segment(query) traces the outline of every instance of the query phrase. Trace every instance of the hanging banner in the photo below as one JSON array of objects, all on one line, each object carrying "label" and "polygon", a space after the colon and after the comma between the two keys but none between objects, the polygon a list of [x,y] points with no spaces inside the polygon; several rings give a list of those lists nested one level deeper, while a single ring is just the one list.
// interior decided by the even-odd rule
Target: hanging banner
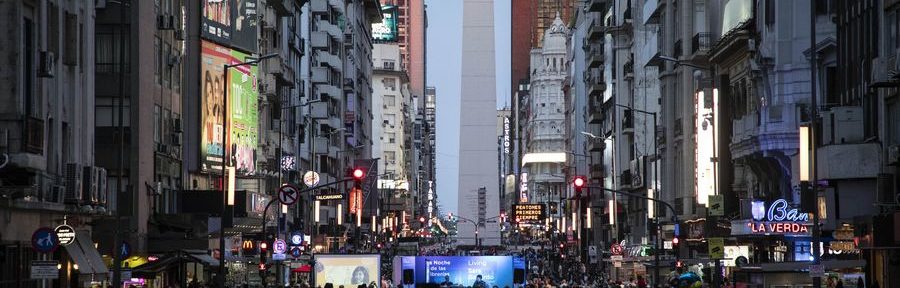
[{"label": "hanging banner", "polygon": [[362,190],[356,187],[352,187],[349,196],[349,214],[355,214],[360,213],[362,209]]}]

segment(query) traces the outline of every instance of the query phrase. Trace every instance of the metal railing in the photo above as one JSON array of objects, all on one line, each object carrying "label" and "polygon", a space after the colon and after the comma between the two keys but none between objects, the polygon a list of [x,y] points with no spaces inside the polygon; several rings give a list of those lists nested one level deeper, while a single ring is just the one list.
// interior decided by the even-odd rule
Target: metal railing
[{"label": "metal railing", "polygon": [[692,54],[696,54],[700,52],[704,53],[709,51],[711,45],[710,40],[711,36],[709,32],[697,32],[692,38]]}]

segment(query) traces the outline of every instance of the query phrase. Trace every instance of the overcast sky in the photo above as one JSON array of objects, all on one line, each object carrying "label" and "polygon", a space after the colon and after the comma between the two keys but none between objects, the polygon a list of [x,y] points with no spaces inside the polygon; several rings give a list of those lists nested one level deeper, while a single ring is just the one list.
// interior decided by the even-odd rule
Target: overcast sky
[{"label": "overcast sky", "polygon": [[[427,41],[427,77],[428,85],[435,86],[437,102],[436,109],[437,158],[436,162],[438,203],[442,206],[443,212],[457,212],[458,162],[459,114],[462,23],[462,0],[426,0],[428,18]],[[496,69],[498,108],[509,104],[510,54],[510,0],[495,0],[495,29]]]}]

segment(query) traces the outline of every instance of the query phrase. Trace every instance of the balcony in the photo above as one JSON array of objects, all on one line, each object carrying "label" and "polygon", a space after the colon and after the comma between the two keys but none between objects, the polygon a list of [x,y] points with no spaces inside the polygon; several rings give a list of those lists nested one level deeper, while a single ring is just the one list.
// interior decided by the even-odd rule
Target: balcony
[{"label": "balcony", "polygon": [[341,91],[338,87],[325,83],[327,84],[319,84],[315,85],[316,90],[316,94],[322,98],[328,97],[334,99],[341,99]]},{"label": "balcony", "polygon": [[602,122],[603,118],[603,113],[597,109],[591,109],[591,110],[588,114],[588,123],[591,124],[598,124]]},{"label": "balcony", "polygon": [[587,8],[589,12],[604,12],[605,8],[606,8],[607,2],[606,0],[588,0],[587,3]]},{"label": "balcony", "polygon": [[596,97],[598,98],[602,96],[606,89],[606,84],[602,78],[598,76],[594,76],[586,79],[587,81],[586,85],[587,91],[588,96],[592,97]]},{"label": "balcony", "polygon": [[643,11],[642,15],[644,15],[644,24],[659,24],[660,18],[660,14],[663,9],[662,9],[665,5],[665,0],[648,0],[644,2]]},{"label": "balcony", "polygon": [[283,62],[281,57],[272,57],[274,58],[265,59],[264,71],[265,73],[272,74],[280,75],[284,74],[284,67]]},{"label": "balcony", "polygon": [[324,64],[338,71],[342,71],[342,63],[341,59],[337,56],[327,51],[319,51],[316,55],[317,60],[320,64]]},{"label": "balcony", "polygon": [[330,73],[330,68],[326,67],[311,67],[311,82],[314,84],[318,84],[329,83]]},{"label": "balcony", "polygon": [[705,55],[709,52],[711,45],[711,34],[708,32],[697,32],[692,38],[692,55],[696,56],[701,55]]},{"label": "balcony", "polygon": [[633,134],[634,132],[634,124],[633,111],[629,110],[625,110],[623,113],[622,120],[622,133],[625,134]]},{"label": "balcony", "polygon": [[324,14],[329,12],[329,8],[326,2],[324,1],[309,1],[310,5],[310,12],[313,14]]},{"label": "balcony", "polygon": [[879,159],[882,159],[881,149],[878,143],[860,143],[856,144],[847,144],[827,145],[817,148],[817,164],[819,168],[819,178],[824,179],[852,179],[875,178],[879,175],[880,162]]},{"label": "balcony", "polygon": [[600,152],[604,150],[605,148],[605,142],[601,139],[591,139],[588,144],[588,151],[593,152]]},{"label": "balcony", "polygon": [[330,22],[322,20],[318,20],[316,24],[317,31],[324,31],[330,36],[339,41],[343,39],[343,33],[340,28],[336,25],[330,23]]},{"label": "balcony", "polygon": [[602,31],[603,27],[602,26],[598,21],[594,21],[588,28],[586,38],[590,40],[597,40],[601,38],[602,38]]},{"label": "balcony", "polygon": [[597,68],[603,65],[603,50],[601,46],[597,45],[592,45],[585,55],[588,61],[588,68]]},{"label": "balcony", "polygon": [[291,14],[290,7],[294,1],[288,0],[267,0],[267,4],[273,8],[276,14],[281,17],[284,16],[290,16]]},{"label": "balcony", "polygon": [[314,31],[310,33],[310,44],[313,49],[328,50],[329,46],[330,39],[327,33],[322,31]]}]

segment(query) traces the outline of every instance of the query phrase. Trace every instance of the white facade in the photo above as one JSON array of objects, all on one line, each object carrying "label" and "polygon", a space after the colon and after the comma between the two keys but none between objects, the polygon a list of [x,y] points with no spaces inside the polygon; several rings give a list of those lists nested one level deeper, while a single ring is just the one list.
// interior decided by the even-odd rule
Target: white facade
[{"label": "white facade", "polygon": [[[374,45],[372,60],[374,64],[372,109],[373,115],[372,135],[376,136],[373,142],[373,158],[380,158],[378,172],[391,175],[387,177],[381,179],[389,179],[395,183],[385,185],[402,186],[408,187],[409,173],[407,162],[407,154],[411,147],[407,147],[407,134],[405,128],[413,124],[408,112],[411,107],[411,95],[408,88],[409,82],[405,71],[401,70],[401,60],[399,46],[395,44],[388,44],[380,43]],[[379,189],[383,186],[380,180]]]},{"label": "white facade", "polygon": [[527,171],[531,189],[529,202],[543,202],[548,200],[558,203],[565,185],[566,177],[563,168],[568,157],[567,140],[569,136],[566,123],[568,108],[563,87],[569,72],[568,47],[569,30],[558,16],[544,34],[542,48],[533,49],[531,53],[530,93],[527,108],[530,112],[525,120],[525,156],[523,162]]},{"label": "white facade", "polygon": [[[494,0],[464,0],[462,46],[460,126],[458,206],[460,216],[480,223],[477,232],[482,245],[495,245],[500,243],[499,226],[488,222],[490,218],[499,216],[497,180],[499,176],[496,167],[497,156],[496,141],[496,89],[493,6]],[[467,221],[460,221],[458,227],[458,244],[467,245],[475,245],[476,227]],[[479,189],[484,189],[486,196],[479,198]]]}]

